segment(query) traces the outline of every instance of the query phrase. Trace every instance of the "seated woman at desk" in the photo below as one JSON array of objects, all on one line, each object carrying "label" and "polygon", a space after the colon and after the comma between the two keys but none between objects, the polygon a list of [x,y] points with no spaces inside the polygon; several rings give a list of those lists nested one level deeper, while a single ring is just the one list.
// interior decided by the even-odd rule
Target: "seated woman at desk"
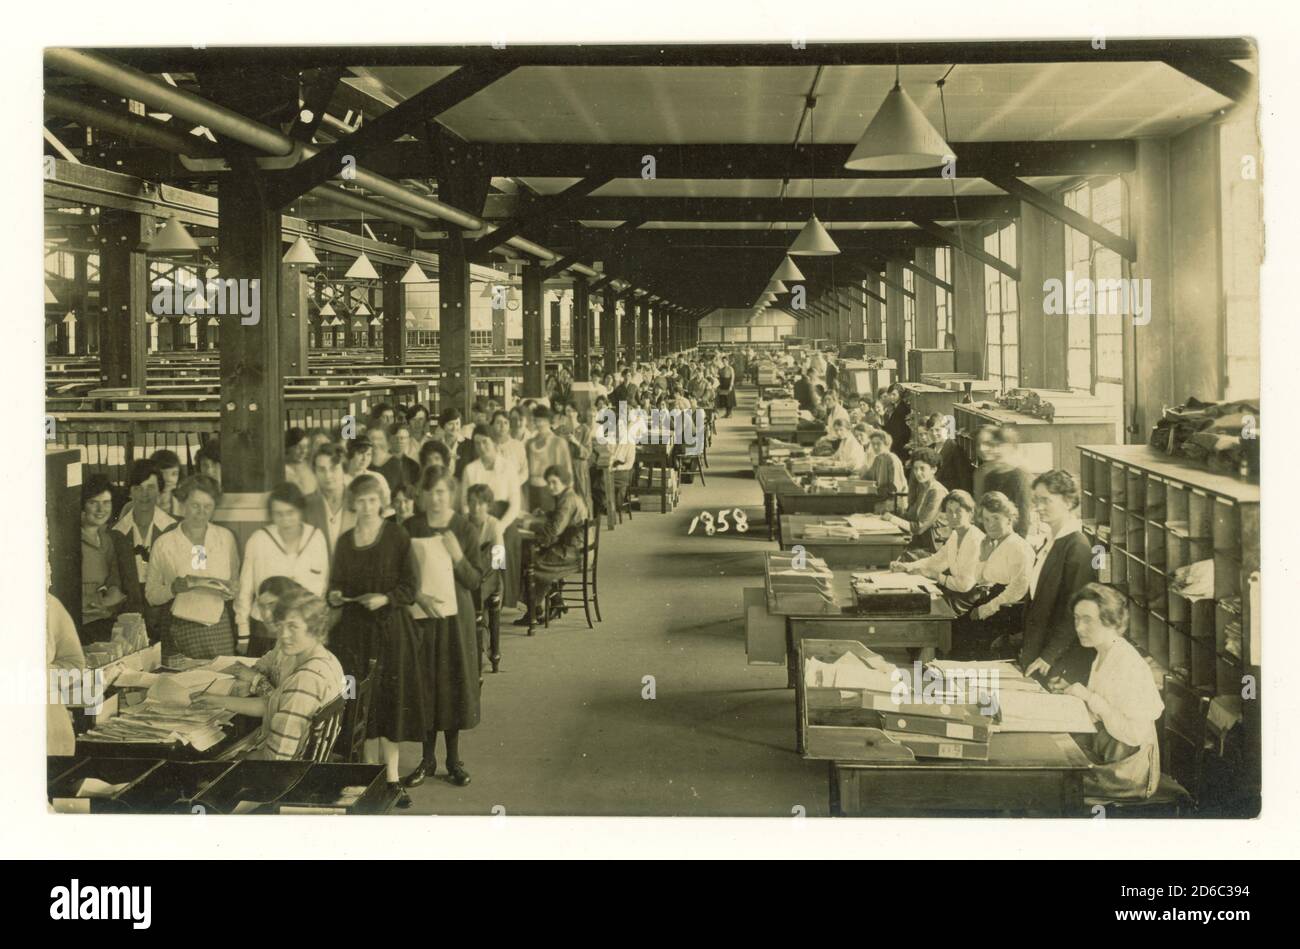
[{"label": "seated woman at desk", "polygon": [[167,633],[164,637],[164,658],[176,655],[206,660],[234,653],[235,631],[230,605],[237,597],[241,564],[236,538],[229,529],[209,522],[223,494],[214,479],[200,474],[188,478],[176,488],[186,513],[178,526],[156,538],[151,551],[145,593],[148,603],[165,609]]},{"label": "seated woman at desk", "polygon": [[836,466],[846,468],[855,476],[861,475],[867,469],[868,463],[865,449],[851,431],[847,420],[843,418],[836,418],[833,424],[833,438],[837,444],[829,458]]},{"label": "seated woman at desk", "polygon": [[911,458],[913,490],[905,514],[901,516],[885,513],[884,518],[912,534],[907,548],[913,557],[924,556],[937,552],[939,544],[936,535],[936,528],[943,511],[943,502],[948,493],[947,489],[934,478],[934,473],[939,464],[938,454],[929,449],[921,449],[913,453]]},{"label": "seated woman at desk", "polygon": [[[588,512],[584,502],[572,491],[570,471],[553,464],[545,472],[546,487],[553,499],[551,508],[521,519],[525,528],[533,531],[535,537],[531,551],[532,574],[534,586],[531,592],[532,599],[524,616],[515,621],[515,625],[529,625],[530,619],[544,616],[543,604],[550,603],[551,584],[580,567],[582,549],[585,542],[585,528]],[[560,606],[551,606],[553,617]]]},{"label": "seated woman at desk", "polygon": [[1120,800],[1149,798],[1159,786],[1160,770],[1156,724],[1164,709],[1163,703],[1147,663],[1126,638],[1129,616],[1126,598],[1109,586],[1090,582],[1070,599],[1077,639],[1082,647],[1096,651],[1086,686],[1076,681],[1062,690],[1083,700],[1097,725],[1089,753],[1095,765],[1083,778],[1084,794],[1090,799]]},{"label": "seated woman at desk", "polygon": [[885,499],[877,506],[876,513],[886,515],[905,508],[908,489],[907,479],[901,460],[892,451],[892,437],[882,429],[876,429],[871,432],[869,439],[871,450],[875,456],[865,478],[876,483],[877,494]]},{"label": "seated woman at desk", "polygon": [[290,760],[300,755],[313,718],[343,692],[344,674],[338,659],[327,648],[329,611],[324,599],[298,586],[275,598],[268,625],[277,633],[277,645],[253,667],[237,666],[232,672],[238,680],[250,682],[253,692],[266,692],[249,697],[203,696],[195,701],[200,706],[225,708],[240,714],[260,717],[264,720],[257,744],[245,757],[260,760]]},{"label": "seated woman at desk", "polygon": [[[1004,643],[1023,629],[1025,601],[1035,554],[1026,540],[1014,531],[1019,512],[1004,494],[989,491],[977,503],[977,513],[984,535],[979,550],[975,585],[960,603],[952,603],[958,616],[953,628],[953,651],[949,658],[975,660],[1014,658],[1015,650],[995,647],[994,643]],[[953,491],[950,497],[963,492]]]},{"label": "seated woman at desk", "polygon": [[965,611],[970,592],[975,587],[979,570],[979,555],[985,535],[981,529],[972,524],[976,505],[968,492],[957,490],[944,496],[942,509],[951,529],[949,536],[937,552],[923,559],[912,561],[898,560],[890,564],[891,571],[922,575],[937,581],[955,611],[959,614]]}]

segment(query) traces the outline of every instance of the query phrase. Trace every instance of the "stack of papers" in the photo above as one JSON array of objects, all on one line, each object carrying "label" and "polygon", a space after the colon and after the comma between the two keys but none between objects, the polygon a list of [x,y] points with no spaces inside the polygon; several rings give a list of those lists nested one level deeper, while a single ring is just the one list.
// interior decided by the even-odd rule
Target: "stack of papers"
[{"label": "stack of papers", "polygon": [[844,689],[864,689],[887,693],[894,688],[895,682],[893,665],[875,656],[872,662],[866,662],[850,651],[832,662],[827,662],[811,657],[805,663],[805,685],[812,687],[832,687]]},{"label": "stack of papers", "polygon": [[118,743],[177,743],[190,745],[199,751],[207,750],[222,740],[225,735],[220,726],[232,720],[234,713],[223,709],[190,708],[166,704],[150,699],[140,705],[122,712],[85,733],[84,738],[91,741]]},{"label": "stack of papers", "polygon": [[860,533],[896,534],[901,533],[899,528],[882,517],[874,514],[857,513],[847,516],[846,521],[851,527]]},{"label": "stack of papers", "polygon": [[833,523],[822,523],[805,525],[802,530],[802,537],[811,540],[833,538],[853,540],[858,539],[858,531],[846,523],[837,524]]},{"label": "stack of papers", "polygon": [[934,596],[941,596],[941,591],[932,579],[919,575],[880,571],[876,572],[853,572],[852,581],[855,592],[862,594],[888,592],[924,592]]},{"label": "stack of papers", "polygon": [[998,693],[998,703],[1001,710],[1001,720],[997,727],[999,732],[1045,732],[1094,733],[1096,729],[1090,713],[1082,700],[1072,695],[1056,694],[1043,691],[1007,690]]}]

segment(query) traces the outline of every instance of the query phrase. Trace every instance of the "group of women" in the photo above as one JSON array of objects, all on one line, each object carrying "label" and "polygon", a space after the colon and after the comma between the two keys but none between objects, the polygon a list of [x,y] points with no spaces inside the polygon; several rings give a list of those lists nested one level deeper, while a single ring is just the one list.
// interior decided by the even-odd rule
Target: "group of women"
[{"label": "group of women", "polygon": [[[265,523],[240,541],[229,528],[212,522],[223,497],[219,480],[203,473],[180,478],[180,460],[168,451],[132,464],[128,479],[130,503],[115,513],[122,492],[100,474],[84,484],[81,520],[83,571],[80,640],[109,640],[122,613],[141,613],[153,641],[162,640],[165,658],[209,659],[241,652],[255,658],[260,695],[211,701],[265,719],[258,756],[291,757],[300,752],[310,718],[340,694],[345,675],[370,682],[366,758],[384,764],[400,806],[410,806],[406,790],[437,774],[437,737],[442,734],[445,772],[451,783],[464,786],[471,779],[460,757],[459,734],[480,721],[484,614],[522,598],[523,536],[529,536],[538,593],[521,620],[554,604],[552,584],[578,565],[589,514],[584,496],[590,430],[571,404],[557,409],[534,403],[459,432],[459,418],[439,417],[437,429],[414,437],[411,419],[428,420],[423,406],[373,419],[365,436],[344,441],[292,431],[287,436],[286,480],[268,494]],[[403,778],[398,769],[399,742],[421,742],[420,764]]]}]

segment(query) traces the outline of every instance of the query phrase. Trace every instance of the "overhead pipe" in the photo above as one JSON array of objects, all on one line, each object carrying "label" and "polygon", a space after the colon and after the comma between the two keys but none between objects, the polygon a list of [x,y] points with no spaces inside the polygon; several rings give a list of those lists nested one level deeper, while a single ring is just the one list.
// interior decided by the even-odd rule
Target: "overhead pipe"
[{"label": "overhead pipe", "polygon": [[[66,48],[51,48],[44,51],[47,65],[122,96],[149,104],[158,109],[203,125],[220,135],[278,157],[287,157],[297,150],[305,160],[312,157],[320,151],[225,107],[157,80],[140,71],[93,52]],[[353,179],[359,186],[417,212],[446,221],[468,230],[482,230],[491,226],[478,218],[433,198],[417,195],[396,182],[358,167]],[[519,236],[506,241],[507,245],[547,261],[557,260],[559,255],[536,243]],[[574,266],[579,273],[594,277],[595,271],[582,266]]]}]

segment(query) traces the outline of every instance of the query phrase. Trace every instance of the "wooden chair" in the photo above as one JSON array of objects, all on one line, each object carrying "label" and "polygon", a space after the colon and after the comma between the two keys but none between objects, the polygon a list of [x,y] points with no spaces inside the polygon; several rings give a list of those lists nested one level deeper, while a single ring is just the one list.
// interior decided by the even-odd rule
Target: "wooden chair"
[{"label": "wooden chair", "polygon": [[[501,597],[498,593],[485,597],[481,608],[476,619],[486,627],[489,639],[488,648],[488,657],[494,674],[499,672],[499,666],[501,659],[500,619]],[[483,646],[480,642],[480,652]]]},{"label": "wooden chair", "polygon": [[367,729],[370,699],[373,686],[374,671],[377,664],[377,659],[371,659],[365,678],[356,683],[356,696],[346,702],[346,710],[343,717],[340,746],[344,761],[351,763],[360,762],[364,759],[364,745]]},{"label": "wooden chair", "polygon": [[1208,737],[1208,714],[1210,698],[1189,687],[1179,679],[1166,674],[1163,693],[1165,708],[1161,721],[1160,749],[1161,771],[1159,786],[1152,796],[1143,800],[1121,801],[1084,799],[1090,806],[1098,804],[1104,806],[1107,818],[1159,818],[1189,816],[1196,809],[1200,796]]},{"label": "wooden chair", "polygon": [[[603,621],[600,614],[598,598],[598,564],[600,533],[599,519],[588,519],[584,524],[584,542],[580,565],[569,574],[559,579],[557,597],[563,605],[579,605],[583,607],[589,629],[594,629],[591,610],[594,606],[597,621]],[[580,578],[580,585],[575,590],[567,585],[570,578]],[[549,629],[549,603],[546,612],[545,625]]]},{"label": "wooden chair", "polygon": [[295,759],[323,763],[328,761],[341,731],[347,703],[345,697],[341,694],[332,701],[320,709],[313,717],[304,740],[298,750]]},{"label": "wooden chair", "polygon": [[702,485],[707,486],[704,474],[704,460],[705,456],[702,452],[698,454],[693,454],[684,451],[680,454],[678,464],[683,483],[686,477],[698,475]]},{"label": "wooden chair", "polygon": [[613,480],[612,497],[609,503],[613,504],[617,517],[618,524],[622,523],[623,515],[625,511],[630,522],[632,518],[632,505],[636,497],[635,485],[638,473],[636,465],[627,472],[629,478],[620,486],[617,480]]}]

